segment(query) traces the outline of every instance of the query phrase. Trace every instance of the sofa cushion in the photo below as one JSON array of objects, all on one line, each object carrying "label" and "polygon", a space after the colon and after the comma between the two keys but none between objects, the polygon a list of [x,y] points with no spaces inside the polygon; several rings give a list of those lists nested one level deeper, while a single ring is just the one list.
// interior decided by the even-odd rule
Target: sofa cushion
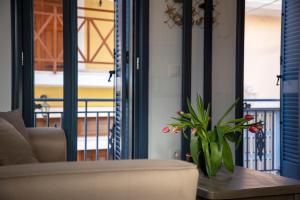
[{"label": "sofa cushion", "polygon": [[24,136],[27,141],[29,141],[29,139],[24,122],[20,111],[18,110],[13,110],[15,111],[4,112],[0,112],[0,118],[2,118],[9,122],[11,124]]},{"label": "sofa cushion", "polygon": [[181,161],[139,160],[122,160],[118,161],[103,161],[93,162],[89,161],[81,162],[70,162],[52,163],[32,164],[0,167],[0,199],[11,200],[27,199],[34,200],[51,200],[55,199],[72,200],[149,200],[195,200],[196,196],[198,177],[198,171],[195,165]]},{"label": "sofa cushion", "polygon": [[2,118],[0,118],[0,165],[13,165],[18,164],[37,163],[38,161],[35,157],[31,148],[31,146],[26,140],[18,131],[18,130],[13,127],[9,122]]}]

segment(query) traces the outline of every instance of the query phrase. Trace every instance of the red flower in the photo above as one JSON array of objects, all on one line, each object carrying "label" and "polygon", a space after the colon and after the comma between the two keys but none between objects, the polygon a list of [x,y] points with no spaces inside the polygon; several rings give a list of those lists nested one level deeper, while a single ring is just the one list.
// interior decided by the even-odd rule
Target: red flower
[{"label": "red flower", "polygon": [[254,116],[252,115],[247,114],[247,116],[246,114],[244,118],[248,121],[250,121],[254,119]]},{"label": "red flower", "polygon": [[253,133],[258,133],[260,131],[256,126],[252,126],[248,128],[249,131]]},{"label": "red flower", "polygon": [[169,133],[170,132],[170,128],[168,127],[164,127],[162,130],[163,133]]}]

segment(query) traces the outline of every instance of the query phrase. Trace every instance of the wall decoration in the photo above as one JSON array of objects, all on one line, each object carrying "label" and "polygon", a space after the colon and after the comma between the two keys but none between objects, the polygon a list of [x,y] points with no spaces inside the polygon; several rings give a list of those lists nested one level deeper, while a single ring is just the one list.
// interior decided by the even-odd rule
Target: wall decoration
[{"label": "wall decoration", "polygon": [[[182,13],[182,1],[184,0],[165,0],[166,7],[165,9],[165,13],[167,17],[167,19],[163,22],[166,23],[171,29],[175,26],[181,26],[183,18]],[[205,0],[193,0],[192,17],[192,24],[197,26],[201,26],[202,25],[204,20],[204,16]],[[214,24],[216,20],[216,16],[219,16],[218,12],[217,11],[215,16],[214,14]],[[215,4],[214,5],[214,9],[218,3],[218,1],[217,0]]]}]

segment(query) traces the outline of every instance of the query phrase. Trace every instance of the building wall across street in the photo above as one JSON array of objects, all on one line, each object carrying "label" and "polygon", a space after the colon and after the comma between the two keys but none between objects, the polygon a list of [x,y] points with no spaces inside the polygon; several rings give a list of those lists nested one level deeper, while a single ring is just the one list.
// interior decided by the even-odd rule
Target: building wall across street
[{"label": "building wall across street", "polygon": [[[281,37],[281,18],[280,11],[277,12],[279,16],[275,15],[256,15],[252,14],[246,15],[245,28],[245,73],[244,71],[245,79],[245,98],[250,98],[279,99],[280,93],[280,87],[276,84],[277,78],[276,76],[280,74],[280,59]],[[262,87],[261,83],[265,83]]]}]

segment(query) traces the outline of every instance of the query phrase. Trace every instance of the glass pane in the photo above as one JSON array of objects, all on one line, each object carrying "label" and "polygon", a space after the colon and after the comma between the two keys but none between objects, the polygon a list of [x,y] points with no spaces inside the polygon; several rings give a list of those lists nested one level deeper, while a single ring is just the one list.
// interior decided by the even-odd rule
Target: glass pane
[{"label": "glass pane", "polygon": [[60,127],[62,123],[63,103],[63,18],[62,13],[63,7],[63,0],[34,0],[34,73],[35,81],[34,85],[35,97],[35,125],[39,127]]},{"label": "glass pane", "polygon": [[245,68],[244,75],[244,88],[245,108],[244,110],[245,114],[251,114],[255,117],[254,121],[263,121],[264,125],[264,129],[258,134],[251,133],[245,130],[244,139],[244,166],[253,169],[278,174],[280,167],[280,107],[280,87],[277,83],[277,77],[280,73],[280,60],[281,38],[281,0],[274,1],[272,0],[246,0],[245,25],[245,59],[244,64]]},{"label": "glass pane", "polygon": [[109,82],[109,71],[114,70],[114,1],[110,0],[94,1],[96,0],[78,0],[78,83],[78,95],[79,99],[78,106],[78,160],[89,160],[108,159],[110,158],[108,150],[110,129],[113,124],[113,90],[114,76]]}]

